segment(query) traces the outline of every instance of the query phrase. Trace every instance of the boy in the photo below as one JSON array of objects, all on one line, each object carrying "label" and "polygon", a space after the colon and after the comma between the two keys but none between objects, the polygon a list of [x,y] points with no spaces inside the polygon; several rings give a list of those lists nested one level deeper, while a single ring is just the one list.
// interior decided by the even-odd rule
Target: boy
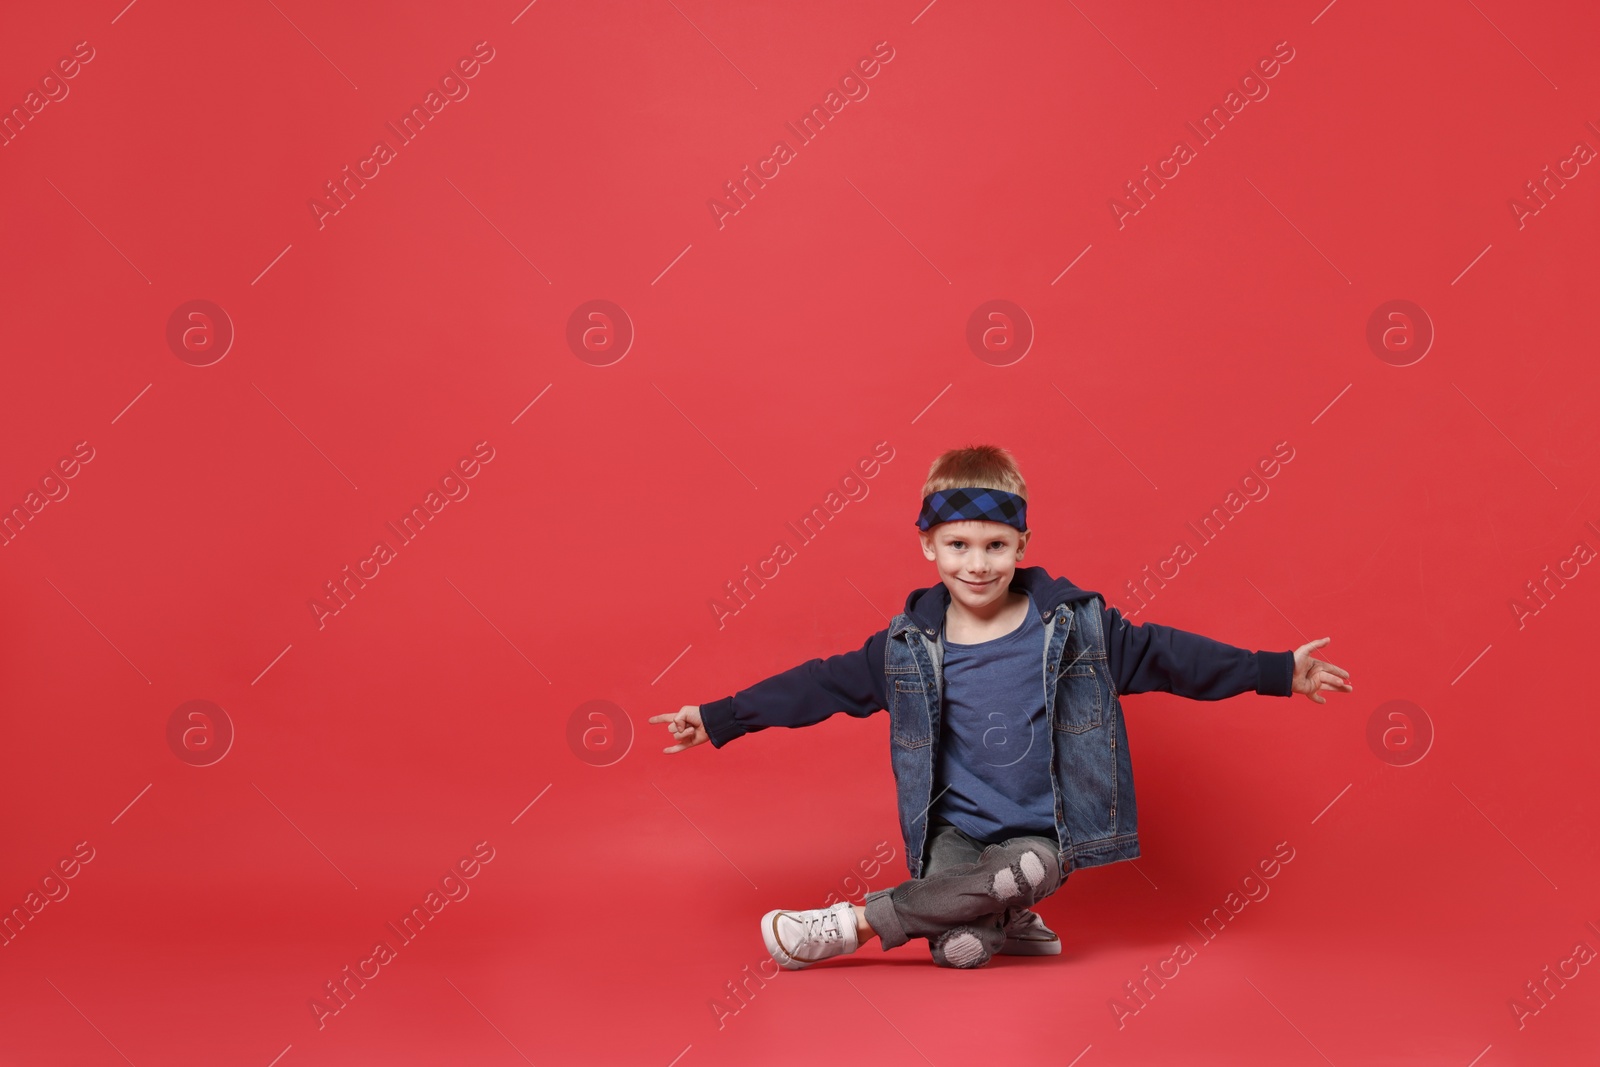
[{"label": "boy", "polygon": [[992,445],[946,451],[930,467],[918,522],[924,556],[935,564],[942,584],[910,592],[903,612],[856,651],[808,661],[717,701],[648,720],[667,723],[676,753],[710,740],[714,747],[770,726],[801,727],[842,711],[858,717],[889,710],[892,762],[910,880],[825,909],[769,911],[760,921],[766,948],[780,966],[794,970],[856,949],[876,935],[885,951],[921,936],[940,966],[979,968],[996,954],[1058,955],[1061,941],[1031,909],[1076,869],[1139,857],[1137,810],[1119,694],[1161,690],[1198,700],[1217,700],[1246,692],[1284,696],[1297,692],[1323,704],[1322,690],[1353,692],[1347,671],[1309,655],[1331,639],[1324,637],[1290,652],[1251,651],[1155,623],[1132,625],[1098,596],[1038,567],[1018,567],[1031,534],[1026,523],[1026,486],[1009,452]]}]

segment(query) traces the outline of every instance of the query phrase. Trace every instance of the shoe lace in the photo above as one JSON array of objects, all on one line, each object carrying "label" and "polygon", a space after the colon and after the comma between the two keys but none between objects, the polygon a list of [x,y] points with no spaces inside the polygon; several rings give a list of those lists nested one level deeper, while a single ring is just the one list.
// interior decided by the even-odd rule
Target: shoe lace
[{"label": "shoe lace", "polygon": [[[801,919],[804,925],[804,932],[802,936],[802,944],[809,942],[826,944],[833,941],[843,941],[843,933],[838,914],[830,910],[821,914],[802,917],[791,912],[792,918]],[[794,949],[787,949],[792,953],[801,946],[796,945]],[[796,956],[795,958],[802,959],[807,957]]]},{"label": "shoe lace", "polygon": [[806,936],[808,940],[830,941],[843,939],[843,933],[837,912],[829,910],[819,915],[810,917],[806,920],[807,926]]}]

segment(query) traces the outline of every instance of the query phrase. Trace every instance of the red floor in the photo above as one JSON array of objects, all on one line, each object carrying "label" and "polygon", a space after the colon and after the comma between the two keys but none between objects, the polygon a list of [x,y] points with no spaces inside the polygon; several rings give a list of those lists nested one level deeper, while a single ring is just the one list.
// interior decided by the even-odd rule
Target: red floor
[{"label": "red floor", "polygon": [[[0,37],[4,380],[0,384],[0,919],[0,1065],[671,1064],[1583,1064],[1600,1054],[1600,891],[1592,670],[1600,540],[1593,334],[1599,16],[1578,3],[1113,5],[631,3],[626,5],[109,4],[12,12]],[[1158,692],[1124,697],[1141,816],[1139,860],[1078,871],[1040,908],[1066,952],[959,972],[934,967],[922,942],[772,976],[756,920],[903,879],[885,716],[767,732],[671,756],[652,715],[715,699],[807,659],[855,649],[935,577],[911,526],[929,462],[973,441],[1011,448],[1030,483],[1030,559],[1134,615],[1252,648],[1284,650],[1321,636],[1356,687],[1321,704],[1249,695],[1205,705]],[[793,131],[816,104],[828,121],[809,141]],[[809,540],[794,531],[814,507],[830,518]],[[1217,107],[1227,124],[1206,140],[1192,128]]]}]

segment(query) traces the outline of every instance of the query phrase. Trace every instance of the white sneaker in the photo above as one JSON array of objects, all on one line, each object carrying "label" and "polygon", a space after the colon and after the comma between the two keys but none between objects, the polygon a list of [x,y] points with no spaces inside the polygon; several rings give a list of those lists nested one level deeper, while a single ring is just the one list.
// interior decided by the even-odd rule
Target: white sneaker
[{"label": "white sneaker", "polygon": [[763,939],[772,958],[784,969],[798,970],[824,959],[856,951],[859,946],[854,908],[850,902],[844,901],[830,907],[796,912],[781,910],[768,911],[761,920]]},{"label": "white sneaker", "polygon": [[1001,954],[1024,956],[1057,955],[1062,951],[1060,939],[1043,921],[1041,917],[1029,909],[1020,909],[1012,914],[1005,930],[1005,941],[999,950]]}]

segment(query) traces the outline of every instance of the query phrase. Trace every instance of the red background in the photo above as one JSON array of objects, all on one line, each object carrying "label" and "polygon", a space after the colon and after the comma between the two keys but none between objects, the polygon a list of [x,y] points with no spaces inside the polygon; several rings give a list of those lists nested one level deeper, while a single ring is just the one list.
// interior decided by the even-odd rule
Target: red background
[{"label": "red background", "polygon": [[[0,905],[17,908],[79,841],[95,854],[0,952],[0,1059],[9,1064],[964,1063],[1023,1054],[1046,1063],[1554,1063],[1594,1056],[1600,979],[1588,965],[1519,1021],[1511,1001],[1582,944],[1600,949],[1591,651],[1599,579],[1585,566],[1518,627],[1512,598],[1599,533],[1590,323],[1600,180],[1585,167],[1520,226],[1509,201],[1600,133],[1594,11],[1558,3],[1056,4],[571,4],[111,3],[12,12],[0,45],[7,109],[85,39],[95,55],[0,153],[6,219],[1,506],[10,511],[82,440],[95,455],[1,552],[5,812]],[[853,649],[935,578],[911,527],[927,466],[941,450],[982,440],[1012,449],[1030,485],[1031,562],[1135,610],[1124,585],[1186,538],[1199,552],[1138,616],[1268,650],[1332,636],[1322,655],[1351,671],[1354,694],[1200,704],[1157,693],[1125,699],[1142,819],[1142,859],[1080,872],[1041,907],[1067,951],[961,973],[933,967],[921,942],[727,990],[765,957],[755,920],[770,907],[816,908],[886,841],[895,854],[870,887],[905,877],[882,714],[670,755],[649,716],[717,698],[803,660]],[[320,629],[309,603],[482,440],[495,452],[469,489]],[[813,142],[719,229],[707,203],[883,40],[895,54]],[[321,227],[308,204],[482,40],[494,51],[469,88]],[[480,841],[495,851],[469,888],[320,1028],[311,1002]],[[1120,228],[1109,202],[1283,41],[1294,55],[1212,143]],[[992,298],[1023,307],[1037,335],[1023,359],[998,367],[967,348],[968,316]],[[224,359],[194,367],[167,345],[168,317],[196,298],[220,305],[237,334]],[[1396,367],[1366,343],[1368,317],[1395,298],[1417,303],[1437,333],[1424,359]],[[621,306],[637,335],[623,359],[598,367],[567,346],[568,317],[594,298]],[[173,710],[193,699],[219,704],[236,733],[221,761],[194,767],[167,742]],[[1281,441],[1295,455],[1211,545],[1186,531]],[[894,455],[811,544],[786,531],[881,441]],[[1368,720],[1394,699],[1421,707],[1436,737],[1419,763],[1368,742]],[[1192,931],[1280,841],[1296,856],[1212,944]],[[712,604],[782,538],[797,556],[720,627]],[[1110,1002],[1183,940],[1197,956],[1122,1023]],[[622,709],[584,744],[569,745],[569,723],[593,699]]]}]

